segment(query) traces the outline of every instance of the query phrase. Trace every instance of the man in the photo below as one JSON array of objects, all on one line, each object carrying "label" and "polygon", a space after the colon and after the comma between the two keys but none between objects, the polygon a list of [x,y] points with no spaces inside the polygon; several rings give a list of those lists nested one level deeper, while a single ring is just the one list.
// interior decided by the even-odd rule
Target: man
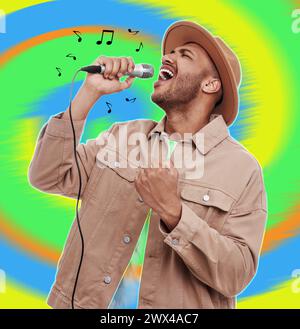
[{"label": "man", "polygon": [[[261,167],[253,156],[229,134],[228,127],[235,120],[238,110],[238,87],[240,83],[240,66],[237,58],[225,43],[194,22],[179,21],[169,27],[164,36],[162,65],[151,99],[167,113],[160,122],[149,120],[136,120],[114,124],[96,140],[88,140],[87,144],[78,144],[88,114],[92,106],[102,95],[120,91],[130,87],[134,78],[129,77],[122,83],[119,78],[134,68],[132,58],[119,58],[99,57],[93,64],[104,64],[106,68],[104,76],[88,74],[85,81],[72,103],[72,115],[76,136],[76,152],[82,178],[81,208],[79,214],[80,224],[84,238],[84,254],[77,284],[74,302],[76,308],[109,308],[122,292],[122,276],[128,268],[146,219],[149,229],[138,298],[138,308],[235,308],[236,297],[249,283],[256,273],[267,214],[267,202]],[[41,131],[29,170],[29,179],[32,185],[45,192],[77,198],[80,183],[73,153],[73,134],[68,110],[51,118]],[[48,304],[55,308],[70,308],[81,251],[81,242],[76,221],[74,221],[59,263],[56,279],[48,298]],[[135,134],[142,134],[144,137],[139,156],[135,159],[132,155],[135,146],[127,141]],[[194,167],[188,167],[193,161],[178,165],[181,156],[189,151],[193,153]],[[174,146],[166,164],[165,150],[170,150],[168,144]],[[147,157],[154,149],[155,156]]]}]

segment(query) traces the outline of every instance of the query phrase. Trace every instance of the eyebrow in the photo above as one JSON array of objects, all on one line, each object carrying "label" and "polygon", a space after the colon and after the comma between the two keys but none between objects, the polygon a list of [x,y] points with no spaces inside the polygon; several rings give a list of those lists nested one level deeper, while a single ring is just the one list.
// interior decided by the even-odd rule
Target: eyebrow
[{"label": "eyebrow", "polygon": [[[190,50],[187,48],[182,48],[180,49],[179,50],[179,51],[182,55],[183,52],[188,51],[190,54],[191,52],[191,54],[194,59],[194,53]],[[173,50],[172,48],[171,52],[174,51],[175,52],[174,48]]]}]

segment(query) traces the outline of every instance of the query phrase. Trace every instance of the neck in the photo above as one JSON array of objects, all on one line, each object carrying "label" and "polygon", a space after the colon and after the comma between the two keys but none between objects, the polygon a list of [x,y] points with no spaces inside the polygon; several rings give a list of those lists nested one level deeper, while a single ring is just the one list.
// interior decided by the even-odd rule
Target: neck
[{"label": "neck", "polygon": [[179,133],[183,137],[185,133],[190,133],[194,134],[198,131],[208,123],[211,112],[211,107],[203,102],[199,102],[199,99],[197,99],[197,103],[195,102],[191,102],[185,105],[181,105],[180,108],[165,109],[166,115],[165,129],[166,133],[170,134],[175,133]]}]

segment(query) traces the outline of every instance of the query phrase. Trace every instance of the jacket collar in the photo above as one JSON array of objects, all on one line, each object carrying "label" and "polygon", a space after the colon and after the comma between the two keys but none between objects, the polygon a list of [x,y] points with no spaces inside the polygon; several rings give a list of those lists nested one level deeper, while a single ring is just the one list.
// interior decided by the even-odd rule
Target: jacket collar
[{"label": "jacket collar", "polygon": [[[217,145],[229,136],[228,128],[224,119],[221,114],[212,113],[209,118],[209,122],[192,136],[192,140],[199,151],[203,154],[208,153],[211,149]],[[153,135],[158,133],[159,135],[162,133],[166,134],[164,129],[167,116],[165,114],[164,117],[151,129],[147,135],[148,139]],[[200,137],[204,136],[204,140]]]}]

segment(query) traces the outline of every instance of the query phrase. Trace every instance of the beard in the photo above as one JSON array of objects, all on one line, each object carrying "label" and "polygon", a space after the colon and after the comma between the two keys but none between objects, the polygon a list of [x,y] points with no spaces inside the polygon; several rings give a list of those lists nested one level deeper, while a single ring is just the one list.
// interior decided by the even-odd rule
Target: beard
[{"label": "beard", "polygon": [[203,77],[203,74],[199,75],[183,74],[178,76],[172,81],[168,87],[163,85],[159,86],[154,92],[151,96],[152,101],[162,108],[167,109],[179,107],[188,103],[197,96],[199,89],[200,89]]}]

